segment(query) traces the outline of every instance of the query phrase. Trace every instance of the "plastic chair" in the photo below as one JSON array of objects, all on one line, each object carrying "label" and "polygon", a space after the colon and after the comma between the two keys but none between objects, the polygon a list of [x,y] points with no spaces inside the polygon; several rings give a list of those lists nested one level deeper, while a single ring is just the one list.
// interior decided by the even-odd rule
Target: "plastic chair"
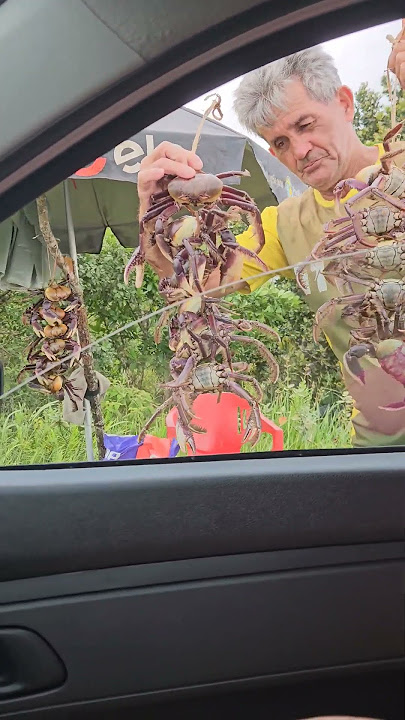
[{"label": "plastic chair", "polygon": [[[232,393],[223,393],[218,404],[218,395],[214,393],[206,393],[198,396],[192,406],[196,416],[194,423],[207,430],[205,434],[193,433],[197,455],[231,454],[240,452],[247,421],[251,408],[245,400]],[[272,451],[278,451],[283,450],[283,430],[273,422],[261,414],[262,432],[271,434],[273,439]],[[176,438],[176,427],[178,415],[177,408],[173,408],[166,417],[167,437],[172,440]],[[192,454],[188,447],[188,455]]]}]

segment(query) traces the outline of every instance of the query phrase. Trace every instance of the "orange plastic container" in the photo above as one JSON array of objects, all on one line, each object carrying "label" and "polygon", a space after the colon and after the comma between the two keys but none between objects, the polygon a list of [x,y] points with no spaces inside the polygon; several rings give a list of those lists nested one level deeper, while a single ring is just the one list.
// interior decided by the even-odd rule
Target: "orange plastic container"
[{"label": "orange plastic container", "polygon": [[153,435],[146,435],[143,443],[139,447],[137,451],[136,458],[137,459],[168,458],[170,456],[171,444],[172,439],[168,437],[164,438],[157,437]]},{"label": "orange plastic container", "polygon": [[[203,434],[193,433],[197,455],[230,454],[241,452],[243,436],[246,428],[246,422],[251,410],[249,404],[243,399],[232,393],[223,393],[218,403],[218,395],[214,393],[206,393],[198,396],[192,406],[197,418],[192,422],[208,431]],[[261,414],[262,432],[271,434],[273,439],[272,451],[278,451],[283,450],[283,429]],[[169,440],[175,439],[178,414],[177,408],[173,408],[166,417],[167,436]],[[188,455],[192,454],[188,447]]]}]

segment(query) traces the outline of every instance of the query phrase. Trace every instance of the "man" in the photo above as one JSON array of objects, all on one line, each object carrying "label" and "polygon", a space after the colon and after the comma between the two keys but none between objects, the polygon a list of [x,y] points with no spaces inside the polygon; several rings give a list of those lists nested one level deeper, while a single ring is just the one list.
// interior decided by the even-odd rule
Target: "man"
[{"label": "man", "polygon": [[[298,263],[307,257],[322,235],[325,223],[337,217],[334,201],[333,189],[340,180],[356,177],[365,167],[378,164],[383,151],[383,147],[362,145],[353,128],[354,102],[351,90],[342,85],[331,57],[321,48],[313,48],[295,54],[258,69],[245,76],[236,92],[234,108],[242,125],[267,141],[270,152],[310,187],[302,196],[285,200],[277,207],[268,207],[261,213],[266,243],[259,255],[269,268],[274,270]],[[405,398],[405,388],[385,372],[373,361],[366,359],[364,364],[366,371],[364,387],[347,376],[345,380],[356,404],[353,420],[353,445],[358,446],[405,444],[405,407],[394,411],[382,410],[381,406],[399,402]],[[151,195],[159,190],[159,181],[166,173],[190,179],[202,168],[202,162],[196,155],[176,145],[162,142],[141,164],[138,181],[141,215],[148,209]],[[314,313],[323,303],[337,295],[316,267],[308,272],[306,301]],[[325,328],[327,339],[340,363],[348,346],[350,327],[333,316]],[[268,277],[253,279],[262,269],[249,260],[244,263],[241,280],[232,287],[246,293],[257,289]],[[405,39],[394,46],[389,63],[405,89]],[[148,251],[147,260],[162,277],[172,273],[171,266],[155,247]],[[251,227],[237,238],[239,244],[255,250],[256,239]],[[341,202],[356,194],[353,189]]]}]

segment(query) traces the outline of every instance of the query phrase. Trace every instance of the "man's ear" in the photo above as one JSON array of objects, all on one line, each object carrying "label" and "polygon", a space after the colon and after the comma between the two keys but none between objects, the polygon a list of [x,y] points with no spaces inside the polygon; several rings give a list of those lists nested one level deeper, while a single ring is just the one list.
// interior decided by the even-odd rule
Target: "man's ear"
[{"label": "man's ear", "polygon": [[275,157],[276,155],[274,150],[270,147],[268,147],[268,151],[269,151],[271,155]]},{"label": "man's ear", "polygon": [[354,118],[355,107],[354,106],[354,97],[352,92],[350,88],[344,85],[339,88],[337,92],[337,99],[344,111],[346,118],[349,122],[352,122]]}]

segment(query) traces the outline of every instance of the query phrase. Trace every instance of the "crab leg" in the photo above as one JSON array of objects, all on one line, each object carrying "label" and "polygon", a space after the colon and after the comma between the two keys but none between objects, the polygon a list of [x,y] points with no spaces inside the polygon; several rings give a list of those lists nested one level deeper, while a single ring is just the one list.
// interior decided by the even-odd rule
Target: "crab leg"
[{"label": "crab leg", "polygon": [[[227,382],[227,388],[247,401],[252,409],[249,418],[247,427],[244,435],[243,442],[250,442],[253,448],[259,439],[261,432],[261,427],[260,412],[256,401],[252,398],[250,394],[243,389],[238,383],[231,381]],[[254,426],[252,426],[252,420],[254,420]]]},{"label": "crab leg", "polygon": [[277,381],[279,374],[279,366],[274,356],[263,343],[255,338],[250,337],[242,335],[234,335],[230,335],[230,339],[236,342],[240,342],[255,345],[259,352],[269,365],[271,371],[270,376],[270,380],[273,384]]},{"label": "crab leg", "polygon": [[236,380],[249,383],[254,387],[256,392],[256,396],[255,400],[259,403],[263,400],[263,392],[257,380],[253,377],[249,375],[237,372],[229,372],[227,376]]},{"label": "crab leg", "polygon": [[141,431],[138,435],[138,441],[140,444],[144,440],[148,430],[151,426],[155,420],[165,409],[167,407],[172,403],[172,398],[170,397],[164,401],[156,410],[144,426]]},{"label": "crab leg", "polygon": [[180,386],[185,384],[189,380],[190,376],[193,371],[196,364],[196,360],[192,355],[187,360],[185,365],[182,371],[176,380],[164,384],[164,387],[169,388],[176,388]]}]

